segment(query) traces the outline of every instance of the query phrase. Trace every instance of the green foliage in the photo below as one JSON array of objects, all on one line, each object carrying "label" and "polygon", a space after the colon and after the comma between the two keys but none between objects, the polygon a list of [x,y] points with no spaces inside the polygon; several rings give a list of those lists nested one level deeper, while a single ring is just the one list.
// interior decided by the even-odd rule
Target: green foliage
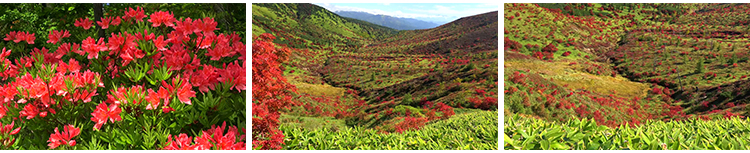
[{"label": "green foliage", "polygon": [[705,70],[704,66],[703,66],[704,61],[701,57],[701,60],[700,58],[696,64],[696,68],[694,73],[701,73],[705,72]]},{"label": "green foliage", "polygon": [[750,123],[745,119],[736,118],[707,121],[692,119],[685,121],[673,121],[669,122],[657,121],[648,121],[642,125],[632,127],[625,125],[615,128],[597,125],[596,122],[583,119],[571,119],[564,123],[548,122],[543,120],[523,117],[517,115],[506,116],[504,126],[504,150],[535,150],[539,149],[550,150],[598,150],[602,149],[611,150],[701,150],[705,149],[716,150],[730,149],[735,150],[745,150],[750,149],[747,137],[750,136]]},{"label": "green foliage", "polygon": [[402,98],[402,104],[407,105],[412,105],[413,101],[412,96],[410,93],[405,94]]},{"label": "green foliage", "polygon": [[464,67],[462,71],[469,71],[475,68],[475,65],[472,63],[467,64],[465,67]]},{"label": "green foliage", "polygon": [[374,130],[357,127],[352,128],[348,127],[333,131],[329,128],[311,129],[294,128],[285,126],[279,127],[284,131],[285,139],[285,145],[283,149],[294,150],[329,150],[333,149],[340,150],[360,149],[367,150],[442,150],[450,149],[471,150],[497,150],[498,137],[497,120],[498,111],[482,111],[453,116],[449,119],[436,122],[426,126],[418,130],[408,131],[401,133],[380,133]]},{"label": "green foliage", "polygon": [[[108,60],[112,63],[101,62],[108,52],[100,52],[98,59],[88,59],[73,52],[62,56],[62,61],[73,59],[80,62],[81,71],[91,70],[102,75],[91,79],[102,80],[103,87],[93,85],[76,88],[97,89],[89,102],[59,100],[70,99],[72,92],[68,93],[66,99],[60,93],[50,96],[55,102],[50,105],[50,110],[43,110],[45,115],[30,119],[22,119],[19,113],[23,108],[8,107],[8,114],[0,118],[0,122],[9,123],[15,120],[16,127],[23,127],[17,136],[21,136],[11,148],[0,148],[5,149],[31,150],[48,149],[49,140],[54,129],[70,124],[81,129],[81,134],[74,138],[78,143],[74,147],[60,146],[61,149],[144,149],[151,150],[164,148],[168,135],[186,133],[192,137],[198,136],[199,132],[225,121],[230,126],[245,128],[246,120],[245,91],[231,91],[227,89],[233,85],[225,83],[216,84],[216,89],[206,92],[201,92],[191,99],[192,105],[183,104],[172,94],[169,107],[175,108],[173,112],[163,113],[160,107],[150,110],[144,110],[143,93],[126,93],[126,95],[136,97],[122,103],[121,121],[108,122],[98,130],[93,130],[92,112],[97,104],[106,102],[110,90],[120,87],[131,87],[139,84],[146,89],[158,89],[162,81],[169,82],[185,70],[168,70],[168,67],[154,68],[151,59],[139,58],[115,71],[105,71],[107,64],[121,65],[121,60]],[[92,4],[0,4],[0,33],[7,34],[11,31],[35,33],[35,44],[16,43],[5,41],[0,42],[0,46],[14,50],[8,58],[12,60],[28,55],[31,49],[45,47],[50,53],[55,52],[62,43],[74,43],[81,44],[82,39],[90,36],[94,38],[98,28],[84,30],[73,25],[77,18],[93,18]],[[141,6],[148,15],[156,10],[174,11],[175,17],[189,17],[196,19],[210,16],[216,18],[220,29],[214,32],[229,34],[236,31],[244,40],[245,6],[229,4],[222,6],[210,4],[104,4],[105,16],[123,16],[124,8]],[[59,73],[55,73],[60,64],[45,62],[43,56],[36,56],[32,66],[17,69],[23,74],[27,73],[46,81]],[[131,34],[144,31],[147,26],[149,33],[166,36],[165,29],[151,28],[145,21],[138,25],[123,22],[119,26],[111,26],[104,31],[108,33],[127,32]],[[56,44],[46,43],[50,30],[69,30],[72,36],[64,39]],[[201,60],[203,64],[221,65],[222,61],[208,61],[205,55],[205,50],[195,50],[191,55]],[[139,44],[138,48],[151,56],[154,49],[150,42]],[[230,7],[237,10],[212,13],[216,7]],[[65,79],[63,86],[74,90],[72,80]],[[238,24],[225,24],[223,20],[233,20]],[[3,85],[17,78],[12,77],[2,83]],[[198,92],[197,88],[188,87],[187,89]],[[47,114],[52,108],[58,111]],[[228,13],[221,19],[222,13]],[[10,99],[14,97],[4,97]]]}]

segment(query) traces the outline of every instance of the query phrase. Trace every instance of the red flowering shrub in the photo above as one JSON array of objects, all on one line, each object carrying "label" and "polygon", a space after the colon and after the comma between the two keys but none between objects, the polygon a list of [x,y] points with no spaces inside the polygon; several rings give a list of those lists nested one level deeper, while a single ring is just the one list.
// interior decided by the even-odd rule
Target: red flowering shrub
[{"label": "red flowering shrub", "polygon": [[557,51],[558,51],[557,47],[555,47],[557,46],[551,43],[550,43],[541,50],[544,52],[548,52],[553,53]]},{"label": "red flowering shrub", "polygon": [[253,47],[253,65],[252,69],[253,73],[253,116],[252,120],[253,126],[253,146],[260,149],[280,149],[283,142],[283,134],[278,128],[279,123],[278,118],[280,115],[280,109],[291,104],[291,97],[289,94],[290,90],[295,92],[295,88],[282,76],[283,72],[280,68],[281,61],[279,59],[279,55],[289,54],[288,49],[277,49],[271,41],[275,39],[273,35],[266,33],[254,38]]},{"label": "red flowering shrub", "polygon": [[[245,52],[243,37],[236,33],[228,34],[220,32],[214,19],[207,17],[197,20],[175,16],[167,11],[151,12],[149,17],[141,7],[121,11],[113,10],[96,22],[87,17],[76,19],[72,29],[50,30],[45,43],[35,44],[35,33],[12,31],[6,34],[4,39],[8,45],[0,53],[0,116],[0,149],[62,148],[67,149],[99,149],[103,146],[119,149],[177,149],[187,147],[191,149],[245,149]],[[204,131],[196,139],[197,145],[184,145],[187,131]],[[108,37],[100,37],[93,31],[105,31]],[[179,134],[177,143],[170,136]],[[230,127],[225,135],[224,130],[228,123]],[[214,125],[224,122],[220,128]]]},{"label": "red flowering shrub", "polygon": [[49,139],[48,142],[49,142],[48,146],[52,149],[56,148],[61,145],[75,146],[76,145],[76,141],[74,140],[70,140],[72,139],[80,134],[80,128],[76,128],[71,125],[67,125],[69,126],[64,126],[64,129],[63,134],[59,132],[57,127],[54,129],[55,133],[51,134]]},{"label": "red flowering shrub", "polygon": [[[191,138],[183,133],[179,134],[173,141],[172,136],[173,135],[169,135],[167,145],[164,149],[167,150],[204,150],[208,149],[223,150],[246,150],[245,142],[240,142],[245,139],[245,135],[240,135],[240,134],[235,126],[230,126],[225,135],[224,130],[226,127],[226,122],[224,122],[221,127],[217,127],[212,125],[211,129],[205,131],[201,131],[201,136],[195,137],[194,142],[196,143],[191,143]],[[243,128],[243,133],[245,133]]]},{"label": "red flowering shrub", "polygon": [[523,47],[521,44],[516,41],[512,40],[507,37],[506,36],[504,40],[504,44],[507,48],[514,49],[519,49]]},{"label": "red flowering shrub", "polygon": [[421,118],[409,117],[405,117],[403,121],[395,125],[396,129],[396,132],[399,133],[403,132],[407,130],[416,130],[425,125],[428,120],[427,118]]},{"label": "red flowering shrub", "polygon": [[569,51],[567,51],[563,53],[562,56],[568,56],[572,53]]}]

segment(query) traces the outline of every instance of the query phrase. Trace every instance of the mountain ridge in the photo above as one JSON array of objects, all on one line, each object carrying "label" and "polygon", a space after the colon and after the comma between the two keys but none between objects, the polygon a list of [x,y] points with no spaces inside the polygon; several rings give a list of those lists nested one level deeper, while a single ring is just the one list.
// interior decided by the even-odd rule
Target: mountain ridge
[{"label": "mountain ridge", "polygon": [[410,30],[427,29],[436,27],[440,25],[436,23],[420,20],[412,18],[407,18],[397,17],[379,14],[373,14],[365,12],[355,11],[335,11],[334,13],[344,17],[352,18],[361,20],[380,25],[399,30]]}]

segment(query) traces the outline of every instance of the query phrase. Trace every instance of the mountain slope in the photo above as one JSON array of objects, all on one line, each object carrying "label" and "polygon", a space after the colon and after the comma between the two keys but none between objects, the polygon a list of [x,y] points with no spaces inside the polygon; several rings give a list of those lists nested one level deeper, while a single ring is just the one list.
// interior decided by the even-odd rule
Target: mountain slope
[{"label": "mountain slope", "polygon": [[[278,37],[279,43],[296,45],[313,41],[317,45],[340,43],[344,43],[350,45],[355,45],[350,43],[358,42],[348,39],[359,39],[382,38],[386,37],[395,33],[395,30],[388,28],[364,23],[351,19],[343,18],[321,7],[311,4],[296,4],[261,3],[257,4],[253,4],[253,34],[258,35],[262,33],[272,33]],[[296,48],[307,48],[302,46],[293,46]]]},{"label": "mountain slope", "polygon": [[[289,58],[283,65],[284,77],[298,89],[292,100],[294,104],[284,110],[279,120],[285,135],[297,135],[303,133],[314,133],[322,135],[332,135],[336,133],[320,130],[325,129],[335,132],[341,129],[359,128],[386,133],[401,133],[417,130],[430,124],[452,119],[454,115],[466,112],[484,112],[497,110],[497,82],[498,78],[497,41],[497,12],[487,13],[466,18],[441,27],[424,30],[407,30],[397,31],[364,21],[342,17],[320,7],[310,4],[253,4],[253,36],[265,32],[270,32],[277,36],[277,47],[290,50],[289,55],[278,55]],[[440,141],[416,145],[407,147],[415,149],[426,146],[437,146],[454,149],[497,149],[495,143],[484,142],[473,144],[472,140],[496,138],[496,135],[473,136],[469,139],[452,139],[448,142]],[[303,140],[294,138],[288,140],[287,144],[297,144]],[[481,127],[483,131],[497,131],[496,127]],[[476,118],[473,122],[493,122],[484,119]],[[468,144],[465,146],[454,146],[448,144]],[[363,141],[369,135],[361,135]]]},{"label": "mountain slope", "polygon": [[336,11],[335,13],[344,17],[352,18],[361,20],[399,30],[405,30],[426,29],[433,28],[438,26],[437,24],[425,21],[415,19],[394,17],[386,15],[377,15],[364,12],[346,11]]}]

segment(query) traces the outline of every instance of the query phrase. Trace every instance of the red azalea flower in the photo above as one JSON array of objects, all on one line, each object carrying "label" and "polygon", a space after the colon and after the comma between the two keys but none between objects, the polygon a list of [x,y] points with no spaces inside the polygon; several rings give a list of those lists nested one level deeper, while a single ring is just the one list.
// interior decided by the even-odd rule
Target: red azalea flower
[{"label": "red azalea flower", "polygon": [[1,122],[0,125],[0,134],[5,134],[14,135],[19,133],[21,127],[19,127],[15,129],[13,129],[14,125],[14,121],[11,122],[13,123],[2,126],[4,125]]},{"label": "red azalea flower", "polygon": [[[186,36],[179,33],[177,32],[179,31],[173,31],[168,34],[167,33],[168,39],[166,41],[171,43],[174,44],[179,44],[183,42]],[[189,40],[189,37],[188,38]]]},{"label": "red azalea flower", "polygon": [[184,79],[181,81],[182,83],[181,87],[177,90],[177,96],[180,101],[186,104],[191,105],[191,101],[190,98],[195,96],[196,92],[192,91],[192,84],[191,86],[187,79]]},{"label": "red azalea flower", "polygon": [[[5,125],[2,124],[4,123],[0,123],[0,135],[7,136],[11,135],[15,135],[19,133],[20,129],[20,127],[13,129],[15,122],[13,121],[12,123]],[[15,144],[16,139],[14,138],[9,138],[5,137],[7,138],[0,138],[0,140],[5,147],[9,147]],[[2,110],[3,106],[0,106],[0,111]]]},{"label": "red azalea flower", "polygon": [[191,137],[187,136],[187,134],[181,133],[179,136],[175,137],[174,142],[171,135],[168,136],[168,140],[167,144],[169,144],[163,149],[168,150],[192,150],[196,149],[197,146],[191,145]]},{"label": "red azalea flower", "polygon": [[34,42],[36,38],[35,35],[35,33],[30,33],[32,34],[27,34],[25,38],[25,41],[29,44],[33,44],[36,42]]},{"label": "red azalea flower", "polygon": [[[23,110],[19,112],[19,116],[22,117],[26,116],[26,119],[32,119],[38,115],[39,113],[39,111],[37,107],[36,107],[32,105],[34,104],[30,103],[26,105]],[[20,99],[24,101],[25,104],[25,101],[24,99]],[[19,103],[21,103],[21,102],[19,99]]]},{"label": "red azalea flower", "polygon": [[78,27],[82,27],[86,30],[88,30],[92,25],[93,27],[93,21],[87,18],[80,18],[75,21],[74,26]]},{"label": "red azalea flower", "polygon": [[18,79],[16,83],[17,86],[21,87],[21,89],[23,89],[24,96],[28,98],[39,98],[47,94],[47,92],[48,92],[46,83],[40,78],[33,78],[30,74],[26,74]]},{"label": "red azalea flower", "polygon": [[125,15],[123,16],[123,20],[128,20],[132,18],[138,21],[143,21],[143,17],[144,19],[146,16],[144,11],[141,7],[137,7],[137,9],[129,8],[129,11],[125,11]]},{"label": "red azalea flower", "polygon": [[195,31],[199,31],[199,29],[195,28],[194,22],[190,17],[183,19],[183,21],[176,21],[175,26],[172,27],[176,30],[172,32],[182,34],[182,36],[186,36],[191,34],[195,32]]},{"label": "red azalea flower", "polygon": [[17,33],[16,31],[13,31],[9,32],[7,35],[6,33],[6,38],[3,39],[6,41],[16,40]]},{"label": "red azalea flower", "polygon": [[166,41],[164,41],[164,37],[162,36],[160,36],[156,38],[153,42],[156,47],[160,50],[163,51],[163,50],[167,50],[168,49],[164,47],[168,44],[166,44]]},{"label": "red azalea flower", "polygon": [[[226,133],[223,132],[226,126],[226,120],[220,127],[216,127],[213,124],[211,129],[202,132],[203,136],[207,137],[215,144],[215,149],[224,150],[245,150],[245,143],[240,141],[244,141],[245,135],[240,135],[236,126],[230,126]],[[214,137],[208,137],[212,135]],[[239,136],[239,140],[237,139]]]},{"label": "red azalea flower", "polygon": [[119,16],[115,16],[113,20],[111,20],[111,25],[119,25],[121,22],[121,17]]},{"label": "red azalea flower", "polygon": [[27,36],[26,32],[17,32],[14,38],[16,39],[12,40],[16,43],[18,43],[26,39],[26,34]]},{"label": "red azalea flower", "polygon": [[245,65],[243,62],[243,66],[239,66],[237,61],[233,62],[235,63],[230,63],[228,67],[225,63],[224,70],[219,70],[220,77],[216,79],[221,82],[230,81],[233,85],[232,89],[233,88],[239,90],[237,91],[245,90],[245,78],[246,80],[245,73]]},{"label": "red azalea flower", "polygon": [[115,90],[110,90],[110,94],[108,95],[107,96],[108,99],[104,102],[109,103],[111,103],[117,105],[121,105],[123,100],[125,100],[126,97],[125,96],[127,93],[126,88],[122,87],[120,87]]},{"label": "red azalea flower", "polygon": [[103,17],[102,16],[101,21],[96,21],[99,26],[103,29],[107,29],[112,19],[112,17]]},{"label": "red azalea flower", "polygon": [[138,40],[141,40],[150,41],[155,38],[155,37],[154,33],[149,34],[147,30],[145,28],[143,33],[136,33],[135,35]]},{"label": "red azalea flower", "polygon": [[[201,132],[201,136],[196,137],[193,142],[190,136],[189,138],[186,134],[182,133],[172,139],[173,135],[169,135],[167,145],[162,149],[169,150],[205,150],[209,149],[224,150],[245,150],[245,143],[241,141],[243,141],[245,136],[244,134],[240,135],[236,126],[230,126],[226,133],[223,132],[226,128],[226,121],[220,126],[218,127],[214,125],[209,129]],[[244,128],[242,131],[245,132]]]},{"label": "red azalea flower", "polygon": [[68,30],[61,31],[55,30],[53,30],[49,32],[49,37],[48,35],[49,41],[48,39],[47,43],[51,43],[55,44],[61,40],[63,38],[69,37],[71,36]]},{"label": "red azalea flower", "polygon": [[147,95],[145,98],[146,102],[148,102],[147,106],[146,107],[147,110],[151,110],[155,108],[159,105],[161,98],[160,100],[161,95],[160,95],[152,89],[148,89],[147,91]]},{"label": "red azalea flower", "polygon": [[176,111],[172,108],[167,106],[163,106],[162,109],[164,113],[168,113],[172,111]]},{"label": "red azalea flower", "polygon": [[117,106],[119,105],[113,104],[109,105],[109,107],[104,103],[100,103],[96,108],[96,110],[92,113],[91,113],[93,117],[90,119],[95,122],[96,122],[94,129],[99,130],[102,125],[106,123],[107,119],[109,119],[113,124],[116,120],[117,121],[123,120],[122,119],[119,114],[120,114],[122,110]]},{"label": "red azalea flower", "polygon": [[218,78],[217,68],[214,67],[210,65],[203,65],[201,70],[196,70],[193,76],[192,74],[190,80],[194,87],[199,87],[199,91],[204,92],[204,93],[214,89],[214,83],[218,83],[217,76]]},{"label": "red azalea flower", "polygon": [[225,37],[225,35],[224,34],[220,34],[217,38],[216,45],[214,48],[209,48],[207,53],[204,55],[212,57],[211,58],[211,60],[218,60],[224,57],[232,56],[235,52],[232,51],[230,46],[229,39]]},{"label": "red azalea flower", "polygon": [[[107,44],[109,50],[112,50],[112,52],[110,52],[110,55],[120,51],[121,46],[125,43],[125,37],[123,37],[122,33],[118,33],[116,36],[115,33],[111,33],[111,37],[109,37],[109,40]],[[127,32],[126,35],[128,35]]]},{"label": "red azalea flower", "polygon": [[85,53],[89,53],[88,54],[87,58],[90,59],[94,58],[98,58],[98,54],[101,50],[102,51],[109,49],[105,46],[104,42],[104,38],[100,38],[97,44],[96,40],[90,37],[89,37],[83,41],[82,44],[82,48]]},{"label": "red azalea flower", "polygon": [[80,49],[80,45],[79,45],[75,43],[74,42],[71,46],[71,43],[63,43],[56,51],[56,53],[61,57],[69,52],[72,52],[80,54],[86,54],[81,52],[83,51],[79,50]]},{"label": "red azalea flower", "polygon": [[201,34],[193,41],[196,43],[196,47],[203,49],[211,47],[212,44],[216,36],[213,34]]},{"label": "red azalea flower", "polygon": [[220,29],[216,28],[217,24],[217,22],[215,22],[213,18],[207,17],[206,17],[201,21],[204,21],[200,24],[195,24],[196,28],[204,33],[213,33],[214,30],[218,30]]},{"label": "red azalea flower", "polygon": [[48,145],[52,150],[60,145],[76,146],[76,141],[74,140],[70,140],[80,134],[80,128],[76,128],[72,125],[66,125],[68,126],[64,126],[64,131],[61,133],[59,132],[57,126],[54,130],[55,133],[51,134],[49,139],[50,140],[46,141],[50,143]]},{"label": "red azalea flower", "polygon": [[173,44],[169,49],[162,52],[160,52],[164,54],[162,59],[166,64],[169,68],[169,70],[181,70],[189,64],[190,60],[190,56],[187,51],[181,43],[177,43],[179,44]]},{"label": "red azalea flower", "polygon": [[153,27],[157,27],[161,25],[162,23],[167,26],[171,27],[174,26],[173,22],[175,22],[174,16],[171,12],[167,11],[161,11],[151,14],[149,21],[148,19],[148,21],[153,23],[152,25]]}]

